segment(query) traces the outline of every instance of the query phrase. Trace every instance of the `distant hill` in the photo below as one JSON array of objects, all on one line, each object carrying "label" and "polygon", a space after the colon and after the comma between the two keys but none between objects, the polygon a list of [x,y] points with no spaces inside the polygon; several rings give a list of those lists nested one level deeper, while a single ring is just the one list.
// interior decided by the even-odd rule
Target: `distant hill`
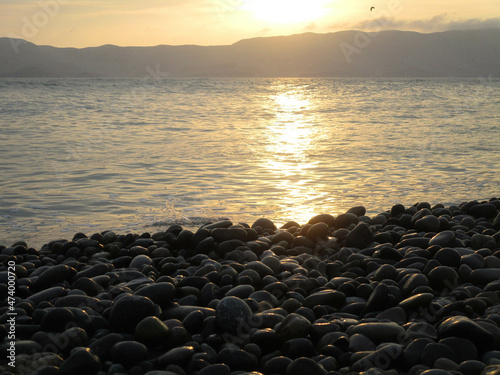
[{"label": "distant hill", "polygon": [[82,49],[39,46],[20,39],[0,38],[0,77],[153,77],[157,75],[173,77],[394,77],[457,77],[500,76],[500,29],[480,29],[426,34],[416,32],[386,31],[378,33],[366,33],[359,31],[348,31],[324,34],[307,33],[289,36],[257,38],[242,40],[229,46],[197,46],[193,45],[142,47],[121,47],[110,45]]}]

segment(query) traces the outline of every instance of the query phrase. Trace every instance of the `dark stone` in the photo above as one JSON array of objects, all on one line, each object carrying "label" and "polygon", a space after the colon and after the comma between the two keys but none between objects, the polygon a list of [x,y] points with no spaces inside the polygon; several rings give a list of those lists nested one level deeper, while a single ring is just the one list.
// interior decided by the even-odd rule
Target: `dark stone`
[{"label": "dark stone", "polygon": [[459,366],[458,370],[461,374],[466,375],[480,375],[483,370],[484,370],[486,366],[487,365],[482,362],[477,360],[467,360],[460,363]]},{"label": "dark stone", "polygon": [[61,375],[93,375],[97,374],[100,368],[101,364],[99,359],[96,355],[91,352],[89,348],[76,348],[71,354],[63,363],[60,367],[58,374]]},{"label": "dark stone", "polygon": [[435,289],[439,290],[446,289],[450,291],[454,289],[459,283],[459,278],[457,272],[453,268],[446,266],[439,266],[434,268],[429,272],[427,276],[431,286]]},{"label": "dark stone", "polygon": [[198,372],[198,375],[229,375],[231,374],[231,370],[226,364],[222,364],[216,363],[218,364],[213,364],[206,367],[202,369]]},{"label": "dark stone", "polygon": [[345,214],[340,214],[335,220],[333,224],[334,227],[338,229],[343,228],[347,228],[352,224],[358,224],[359,220],[357,215],[353,213],[343,213]]},{"label": "dark stone", "polygon": [[217,357],[217,362],[223,363],[229,366],[232,371],[251,371],[255,369],[258,365],[258,359],[254,355],[247,352],[243,350],[237,349],[229,349],[227,348],[220,351]]},{"label": "dark stone", "polygon": [[366,213],[366,208],[363,206],[354,206],[356,207],[352,207],[346,212],[348,213],[352,213],[356,215],[358,217],[364,216]]},{"label": "dark stone", "polygon": [[491,282],[495,281],[500,279],[500,269],[491,269],[485,268],[483,269],[476,269],[471,272],[471,281],[476,285],[484,286]]},{"label": "dark stone", "polygon": [[248,236],[246,231],[242,228],[216,228],[211,231],[212,237],[219,243],[230,240],[239,240],[245,242]]},{"label": "dark stone", "polygon": [[495,338],[493,334],[471,319],[463,316],[455,316],[447,319],[439,325],[438,334],[440,338],[455,337],[462,338],[470,341],[480,350],[493,349],[495,342]]},{"label": "dark stone", "polygon": [[163,308],[168,305],[175,296],[176,290],[175,286],[168,282],[159,282],[137,289],[134,293],[134,295],[146,297],[150,299],[154,303],[158,305]]},{"label": "dark stone", "polygon": [[124,341],[124,337],[122,335],[115,333],[110,333],[92,342],[89,347],[93,353],[103,360],[108,359],[110,352],[111,348],[117,343],[121,341]]},{"label": "dark stone", "polygon": [[263,369],[264,370],[266,374],[281,374],[285,373],[288,366],[293,361],[289,358],[284,356],[277,356],[265,362]]},{"label": "dark stone", "polygon": [[330,234],[329,226],[325,223],[321,222],[319,223],[313,224],[308,230],[306,234],[306,237],[315,242],[318,238],[322,239],[326,239]]},{"label": "dark stone", "polygon": [[42,330],[47,331],[62,332],[69,328],[69,325],[74,324],[75,318],[74,314],[67,308],[53,308],[48,311],[43,317],[41,322],[41,326]]},{"label": "dark stone", "polygon": [[338,308],[342,307],[346,300],[344,293],[331,289],[326,289],[314,293],[306,297],[304,304],[304,306],[311,308],[318,305],[326,305]]},{"label": "dark stone", "polygon": [[426,215],[420,219],[415,222],[415,229],[419,232],[438,232],[439,230],[440,224],[439,220],[436,216],[432,215]]},{"label": "dark stone", "polygon": [[474,360],[477,359],[477,349],[473,343],[467,339],[455,337],[446,337],[438,342],[447,346],[456,354],[457,360],[462,361]]},{"label": "dark stone", "polygon": [[446,230],[439,233],[432,237],[429,242],[429,246],[437,245],[443,247],[452,247],[455,245],[455,241],[456,237],[454,232],[450,230]]},{"label": "dark stone", "polygon": [[317,223],[324,223],[328,225],[329,227],[333,227],[334,225],[335,219],[332,215],[328,214],[319,214],[310,219],[308,223],[309,224],[313,225]]},{"label": "dark stone", "polygon": [[59,297],[65,296],[67,292],[65,288],[61,287],[51,287],[53,288],[46,289],[32,295],[27,298],[27,300],[32,302],[35,306],[42,301],[45,301],[49,302]]},{"label": "dark stone", "polygon": [[307,319],[301,315],[295,313],[291,313],[286,316],[284,321],[276,328],[276,332],[283,341],[287,341],[291,339],[296,338],[307,337],[307,336],[311,330],[311,322]]},{"label": "dark stone", "polygon": [[303,374],[312,375],[326,375],[327,371],[320,365],[312,359],[304,357],[301,357],[296,359],[288,365],[286,371],[286,375],[305,375]]},{"label": "dark stone", "polygon": [[253,314],[248,305],[240,298],[230,296],[228,297],[224,297],[218,304],[215,311],[215,315],[217,323],[221,329],[222,329],[233,334],[237,334],[241,332],[241,330],[247,330],[250,325]]},{"label": "dark stone", "polygon": [[149,298],[136,295],[129,295],[121,298],[113,304],[109,318],[111,327],[117,331],[130,332],[134,332],[137,324],[143,319],[149,316],[154,316],[156,313],[156,309],[154,303]]},{"label": "dark stone", "polygon": [[275,225],[271,220],[265,218],[261,218],[259,219],[258,219],[252,224],[251,228],[259,227],[263,229],[269,229],[273,230],[273,231],[277,229]]},{"label": "dark stone", "polygon": [[156,345],[166,343],[169,337],[170,331],[167,325],[161,320],[154,316],[150,316],[141,320],[137,325],[135,329],[134,337],[139,341],[148,345]]},{"label": "dark stone", "polygon": [[314,355],[315,351],[314,347],[312,343],[309,339],[305,338],[295,338],[285,342],[282,349],[285,356],[294,359],[304,356],[307,357],[311,357]]},{"label": "dark stone", "polygon": [[421,307],[426,307],[431,303],[434,298],[434,295],[430,293],[420,293],[415,295],[414,295],[400,302],[399,305],[402,308],[407,311],[415,310]]},{"label": "dark stone", "polygon": [[373,234],[369,227],[365,222],[361,222],[347,235],[346,240],[346,247],[352,247],[362,249],[366,248],[372,241],[373,237]]},{"label": "dark stone", "polygon": [[404,309],[396,306],[385,310],[380,312],[376,317],[376,319],[381,321],[386,320],[397,323],[401,325],[405,324],[407,321],[407,315]]},{"label": "dark stone", "polygon": [[163,366],[171,364],[175,364],[181,366],[185,366],[191,358],[195,352],[194,347],[192,346],[180,346],[182,347],[177,347],[170,350],[164,354],[157,358],[156,362],[158,366]]},{"label": "dark stone", "polygon": [[122,365],[126,368],[130,368],[135,365],[139,363],[148,359],[149,352],[146,346],[138,342],[134,341],[122,341],[117,343],[111,348],[110,353],[110,358],[114,363],[118,363]]},{"label": "dark stone", "polygon": [[387,285],[383,283],[379,283],[375,288],[367,301],[366,307],[366,311],[369,312],[377,311],[381,311],[385,309],[388,297],[388,289]]},{"label": "dark stone", "polygon": [[431,343],[426,345],[422,353],[422,363],[427,366],[433,368],[436,360],[440,358],[446,358],[456,362],[458,359],[454,351],[449,347],[443,344],[435,343]]},{"label": "dark stone", "polygon": [[461,264],[461,256],[455,249],[449,248],[444,248],[440,250],[434,255],[434,259],[436,259],[442,266],[456,267],[458,268]]},{"label": "dark stone", "polygon": [[351,335],[357,333],[362,334],[367,337],[371,340],[376,344],[384,342],[397,342],[405,334],[405,330],[397,324],[392,322],[384,323],[386,322],[372,322],[368,323],[362,323],[348,328],[347,333]]}]

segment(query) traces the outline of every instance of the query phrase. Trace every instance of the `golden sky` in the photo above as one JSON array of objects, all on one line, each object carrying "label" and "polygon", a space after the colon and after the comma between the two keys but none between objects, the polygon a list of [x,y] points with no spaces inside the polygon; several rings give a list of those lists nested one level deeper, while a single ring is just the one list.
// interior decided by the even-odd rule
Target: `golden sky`
[{"label": "golden sky", "polygon": [[420,0],[304,0],[124,0],[1,0],[0,5],[0,37],[13,37],[25,39],[34,43],[62,47],[85,47],[112,44],[123,46],[147,46],[163,44],[176,45],[187,44],[210,45],[224,45],[248,38],[267,36],[296,34],[306,32],[323,33],[354,29],[373,31],[384,29],[409,30],[424,32],[490,27],[500,27],[500,0],[448,0],[442,1]]}]

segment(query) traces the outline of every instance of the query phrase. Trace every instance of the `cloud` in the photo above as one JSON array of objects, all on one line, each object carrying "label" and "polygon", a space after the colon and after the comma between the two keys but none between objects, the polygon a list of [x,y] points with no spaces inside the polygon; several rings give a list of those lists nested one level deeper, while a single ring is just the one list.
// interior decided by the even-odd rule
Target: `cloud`
[{"label": "cloud", "polygon": [[434,32],[452,30],[481,29],[482,28],[500,28],[500,17],[481,19],[477,18],[457,20],[450,20],[445,12],[444,14],[437,15],[429,19],[403,20],[392,18],[382,17],[372,20],[363,21],[352,26],[353,29],[357,29],[370,31],[393,29],[418,31],[427,32]]}]

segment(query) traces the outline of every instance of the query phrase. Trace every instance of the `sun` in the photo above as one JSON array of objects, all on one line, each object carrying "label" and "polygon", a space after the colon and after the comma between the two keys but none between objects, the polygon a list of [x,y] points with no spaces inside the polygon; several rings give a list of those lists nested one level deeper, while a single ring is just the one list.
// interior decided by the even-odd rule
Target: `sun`
[{"label": "sun", "polygon": [[329,1],[323,0],[310,0],[306,1],[302,0],[244,0],[241,8],[252,13],[255,18],[268,22],[273,23],[287,24],[296,23],[311,22],[323,16],[325,16],[328,10],[325,6]]}]

